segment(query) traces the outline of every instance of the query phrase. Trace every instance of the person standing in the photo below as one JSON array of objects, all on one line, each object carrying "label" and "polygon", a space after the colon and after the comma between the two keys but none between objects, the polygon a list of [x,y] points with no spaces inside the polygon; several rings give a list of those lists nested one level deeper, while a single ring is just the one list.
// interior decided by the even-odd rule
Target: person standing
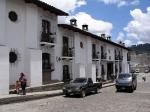
[{"label": "person standing", "polygon": [[18,80],[17,79],[15,87],[16,89],[16,93],[19,94],[20,90],[19,92],[20,88],[20,81]]},{"label": "person standing", "polygon": [[27,80],[24,73],[20,73],[20,77],[19,80],[21,84],[22,91],[23,95],[26,95],[26,92]]}]

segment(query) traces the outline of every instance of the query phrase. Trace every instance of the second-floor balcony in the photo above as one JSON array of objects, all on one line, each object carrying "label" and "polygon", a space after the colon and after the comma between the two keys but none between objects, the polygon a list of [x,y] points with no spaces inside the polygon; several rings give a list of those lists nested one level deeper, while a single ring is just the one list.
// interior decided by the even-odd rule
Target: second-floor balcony
[{"label": "second-floor balcony", "polygon": [[115,53],[115,60],[119,60],[119,55],[116,55]]},{"label": "second-floor balcony", "polygon": [[43,45],[54,45],[55,44],[55,40],[54,36],[51,35],[51,33],[47,33],[43,32],[42,31],[40,44]]},{"label": "second-floor balcony", "polygon": [[122,59],[123,61],[123,56],[121,55],[115,55],[115,60],[121,61]]},{"label": "second-floor balcony", "polygon": [[65,58],[72,58],[73,56],[73,49],[71,48],[66,48],[64,47],[62,51],[62,57]]},{"label": "second-floor balcony", "polygon": [[123,56],[121,55],[119,55],[119,60],[123,60]]},{"label": "second-floor balcony", "polygon": [[101,53],[101,59],[107,59],[107,53]]},{"label": "second-floor balcony", "polygon": [[95,61],[99,61],[100,58],[98,54],[94,53],[92,55],[92,60]]}]

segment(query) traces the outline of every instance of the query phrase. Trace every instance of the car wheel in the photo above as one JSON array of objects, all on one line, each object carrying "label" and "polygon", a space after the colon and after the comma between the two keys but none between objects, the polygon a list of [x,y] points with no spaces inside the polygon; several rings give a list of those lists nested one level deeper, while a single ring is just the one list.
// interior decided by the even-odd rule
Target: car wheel
[{"label": "car wheel", "polygon": [[138,89],[137,88],[137,86],[135,86],[134,90]]},{"label": "car wheel", "polygon": [[119,87],[115,89],[117,90],[115,91],[120,92],[120,88]]},{"label": "car wheel", "polygon": [[132,85],[130,88],[129,86],[129,92],[132,93],[134,89]]},{"label": "car wheel", "polygon": [[95,94],[96,94],[100,91],[99,90],[97,87],[95,90]]},{"label": "car wheel", "polygon": [[82,90],[81,93],[81,97],[85,97],[86,95],[86,94],[85,90]]}]

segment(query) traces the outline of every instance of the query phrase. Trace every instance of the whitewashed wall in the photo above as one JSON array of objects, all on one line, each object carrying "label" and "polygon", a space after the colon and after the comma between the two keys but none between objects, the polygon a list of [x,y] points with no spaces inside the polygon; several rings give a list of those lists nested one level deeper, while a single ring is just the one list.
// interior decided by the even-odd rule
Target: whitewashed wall
[{"label": "whitewashed wall", "polygon": [[30,86],[34,87],[35,86],[41,86],[42,84],[42,68],[41,70],[42,66],[42,52],[43,51],[39,50],[30,49]]},{"label": "whitewashed wall", "polygon": [[6,0],[0,0],[0,18],[1,16],[0,25],[0,45],[5,45],[6,44],[6,40],[5,36],[6,34],[4,33],[6,33],[5,29],[6,25],[5,27],[6,20],[6,16],[7,16],[5,12],[6,8]]},{"label": "whitewashed wall", "polygon": [[[6,15],[5,21],[6,19],[6,44],[10,49],[13,48],[17,54],[18,55],[18,59],[16,63],[12,64],[10,64],[10,71],[9,69],[10,75],[10,85],[15,84],[16,81],[19,77],[20,72],[25,72],[24,69],[24,60],[25,62],[24,57],[25,59],[24,55],[24,51],[25,41],[24,42],[25,34],[25,3],[21,0],[22,1],[16,0],[6,0],[6,12],[5,12],[7,16]],[[8,13],[11,11],[15,11],[18,15],[18,20],[15,22],[10,21],[9,17],[8,19]]]},{"label": "whitewashed wall", "polygon": [[38,10],[37,6],[36,6],[32,4],[26,4],[26,13],[25,11],[26,16],[25,19],[26,17],[25,24],[25,29],[26,27],[25,31],[26,29],[25,33],[25,37],[26,47],[29,48],[38,48],[39,43],[38,40],[39,42],[38,38],[39,34],[38,36],[39,31],[38,30],[40,26],[38,23],[39,23],[38,18],[39,17]]},{"label": "whitewashed wall", "polygon": [[[21,72],[24,72],[27,76],[28,81],[28,85],[33,86],[37,85],[41,85],[42,75],[41,71],[42,71],[41,62],[39,62],[37,66],[41,67],[40,69],[39,67],[39,73],[38,78],[41,79],[36,82],[33,79],[36,69],[33,64],[35,60],[32,58],[35,57],[42,61],[41,54],[35,51],[39,50],[43,50],[40,48],[40,44],[42,29],[42,19],[45,19],[50,21],[51,25],[51,31],[56,33],[57,29],[57,17],[56,15],[42,9],[33,4],[26,4],[23,0],[2,0],[0,3],[3,3],[2,8],[1,6],[2,10],[0,10],[2,13],[3,17],[5,17],[5,18],[1,20],[4,22],[0,22],[0,25],[4,26],[3,32],[7,32],[5,33],[1,33],[0,31],[0,45],[2,42],[2,45],[6,43],[7,46],[18,54],[18,60],[15,64],[10,64],[9,75],[10,73],[10,85],[14,85],[16,81],[19,77]],[[15,22],[10,21],[9,17],[8,19],[8,14],[11,10],[16,12],[18,16],[18,20]],[[55,64],[55,52],[54,54],[55,47],[54,50],[43,51],[41,52],[50,52],[51,54],[53,63]],[[33,53],[29,52],[31,48],[36,50],[34,51],[33,49]],[[55,76],[54,72],[53,74],[52,72],[52,76]],[[4,1],[6,1],[6,6],[4,2]],[[35,55],[39,54],[39,57]],[[5,5],[6,9],[4,11]]]}]

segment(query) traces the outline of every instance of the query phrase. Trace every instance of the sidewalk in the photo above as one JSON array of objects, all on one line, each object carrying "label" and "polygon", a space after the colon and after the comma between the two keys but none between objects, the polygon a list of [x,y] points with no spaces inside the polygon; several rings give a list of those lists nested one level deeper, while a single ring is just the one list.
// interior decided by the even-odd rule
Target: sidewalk
[{"label": "sidewalk", "polygon": [[[45,98],[49,97],[53,97],[63,95],[62,90],[56,90],[52,91],[48,91],[38,92],[27,93],[26,95],[22,95],[14,94],[4,95],[0,96],[0,105],[14,103],[20,102],[33,100]],[[110,86],[114,86],[114,83],[107,83],[109,84],[105,84],[101,87],[103,88],[110,87]]]}]

